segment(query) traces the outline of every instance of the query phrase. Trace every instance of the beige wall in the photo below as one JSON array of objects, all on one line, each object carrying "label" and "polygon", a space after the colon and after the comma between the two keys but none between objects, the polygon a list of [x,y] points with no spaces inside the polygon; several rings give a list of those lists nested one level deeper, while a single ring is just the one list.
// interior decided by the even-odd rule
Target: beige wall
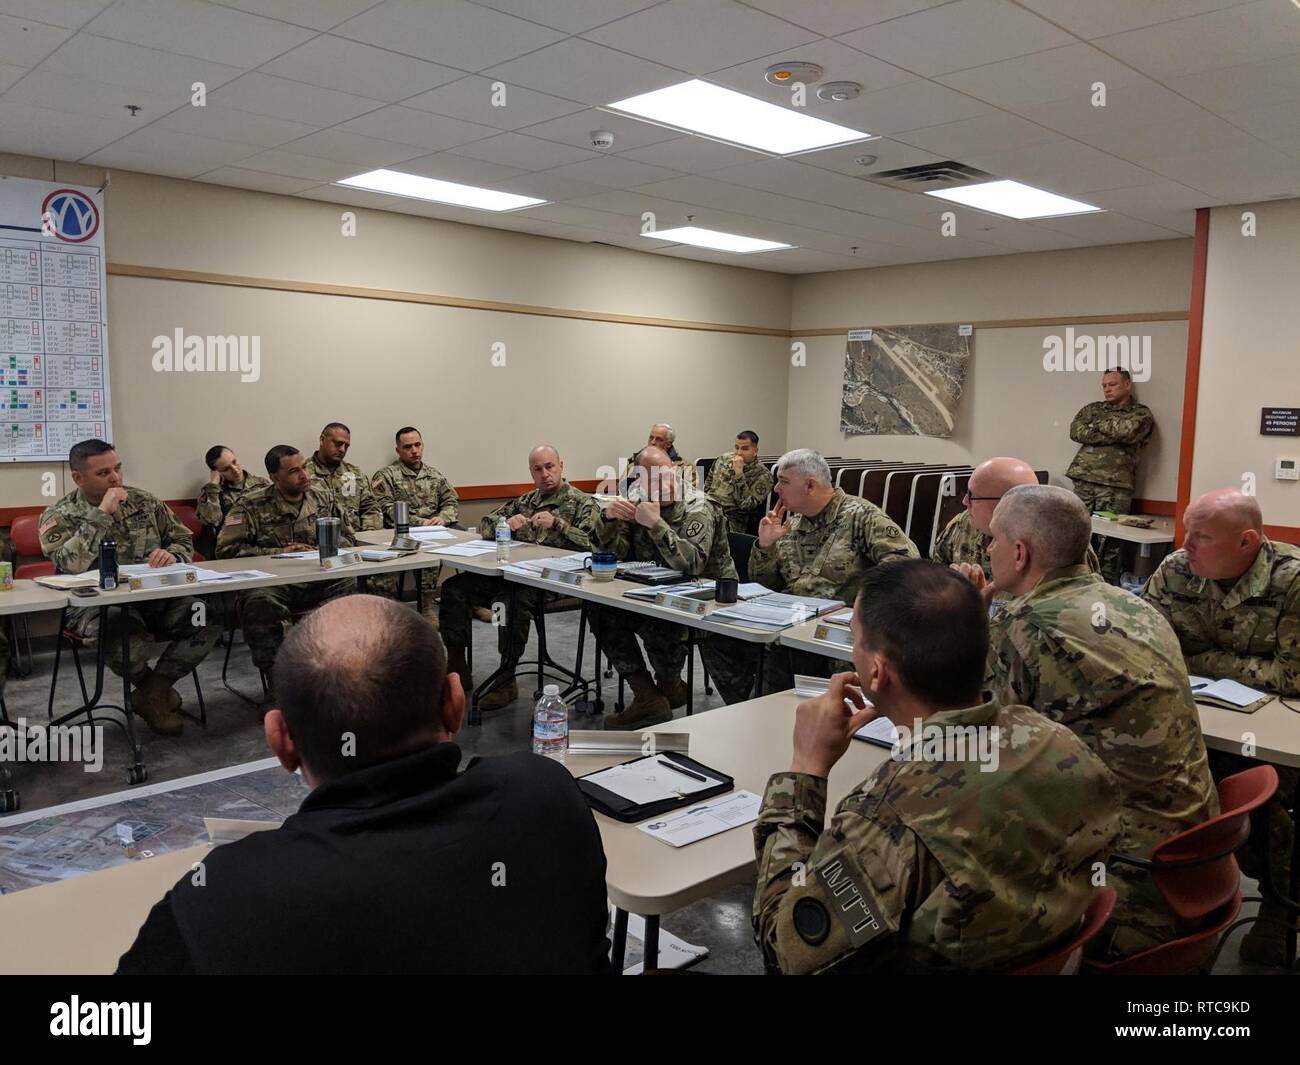
[{"label": "beige wall", "polygon": [[[1217,208],[1211,211],[1192,487],[1192,497],[1213,488],[1242,485],[1245,475],[1253,474],[1266,523],[1300,528],[1300,484],[1272,479],[1277,457],[1300,458],[1300,437],[1264,437],[1258,433],[1262,406],[1300,406],[1300,199],[1245,206]],[[1243,236],[1242,214],[1246,209],[1256,214],[1256,236]]]},{"label": "beige wall", "polygon": [[[289,441],[310,452],[325,421],[344,420],[353,429],[353,459],[368,472],[392,459],[392,431],[408,422],[424,429],[428,457],[458,485],[527,481],[526,453],[539,440],[559,446],[571,478],[583,479],[642,443],[653,420],[668,420],[678,428],[678,446],[691,457],[725,451],[743,420],[777,450],[784,445],[787,396],[770,382],[784,379],[786,340],[773,337],[608,323],[354,298],[113,276],[109,278],[110,358],[115,438],[131,481],[168,499],[194,494],[204,475],[201,454],[214,441],[231,444],[254,470],[268,446]],[[658,257],[435,220],[114,171],[106,208],[108,259],[114,263],[403,290],[620,314],[787,329],[790,279],[781,275]],[[190,335],[260,335],[262,371],[257,383],[241,383],[234,374],[154,372],[152,339],[181,327]],[[99,170],[0,155],[0,173],[98,185]],[[7,506],[41,504],[41,465],[0,466],[0,495]],[[339,216],[344,208],[357,212],[357,236],[342,237]],[[492,366],[492,344],[504,342],[506,366]],[[72,484],[64,469],[55,468],[60,493]]]},{"label": "beige wall", "polygon": [[[1080,316],[1185,310],[1189,301],[1192,243],[1185,239],[803,276],[794,280],[793,329]],[[1100,374],[1048,372],[1043,369],[1043,339],[1050,334],[1064,335],[1064,326],[976,329],[972,363],[951,439],[898,436],[850,436],[839,432],[839,418],[846,336],[807,337],[807,366],[789,365],[789,446],[812,446],[829,453],[865,457],[974,461],[997,454],[1014,454],[1049,469],[1059,483],[1076,448],[1068,439],[1069,422],[1080,405],[1100,398]],[[1151,380],[1135,386],[1135,395],[1153,409],[1158,431],[1142,457],[1137,496],[1171,501],[1175,498],[1186,346],[1186,321],[1076,325],[1076,334],[1151,336]]]}]

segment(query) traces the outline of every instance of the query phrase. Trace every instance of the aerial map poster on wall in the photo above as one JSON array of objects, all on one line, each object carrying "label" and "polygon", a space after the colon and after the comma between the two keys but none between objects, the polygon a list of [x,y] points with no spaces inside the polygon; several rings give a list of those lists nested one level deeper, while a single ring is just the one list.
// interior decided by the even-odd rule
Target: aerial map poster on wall
[{"label": "aerial map poster on wall", "polygon": [[841,431],[848,434],[951,436],[955,423],[956,410],[962,393],[971,355],[972,330],[970,325],[932,324],[865,328],[849,331],[846,351],[841,416]]},{"label": "aerial map poster on wall", "polygon": [[0,177],[0,462],[64,461],[72,444],[88,438],[111,439],[104,248],[104,194],[92,188],[11,177]]}]

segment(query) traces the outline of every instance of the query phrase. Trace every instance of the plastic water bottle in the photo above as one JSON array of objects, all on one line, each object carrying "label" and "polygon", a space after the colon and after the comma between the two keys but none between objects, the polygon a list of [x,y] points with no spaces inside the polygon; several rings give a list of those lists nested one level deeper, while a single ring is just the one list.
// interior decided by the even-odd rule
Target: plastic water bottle
[{"label": "plastic water bottle", "polygon": [[512,538],[512,532],[504,516],[499,518],[495,528],[496,558],[497,562],[507,562],[509,558],[509,548]]},{"label": "plastic water bottle", "polygon": [[542,697],[536,704],[534,715],[532,752],[563,761],[568,748],[569,738],[568,708],[559,695],[559,687],[553,683],[544,687]]}]

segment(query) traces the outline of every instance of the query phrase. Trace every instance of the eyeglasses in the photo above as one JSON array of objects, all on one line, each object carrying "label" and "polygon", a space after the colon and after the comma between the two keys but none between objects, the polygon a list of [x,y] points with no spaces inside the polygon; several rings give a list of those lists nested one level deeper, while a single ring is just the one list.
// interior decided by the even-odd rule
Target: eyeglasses
[{"label": "eyeglasses", "polygon": [[971,495],[969,489],[967,489],[963,497],[963,502],[990,501],[1000,500],[1003,496],[977,497]]}]

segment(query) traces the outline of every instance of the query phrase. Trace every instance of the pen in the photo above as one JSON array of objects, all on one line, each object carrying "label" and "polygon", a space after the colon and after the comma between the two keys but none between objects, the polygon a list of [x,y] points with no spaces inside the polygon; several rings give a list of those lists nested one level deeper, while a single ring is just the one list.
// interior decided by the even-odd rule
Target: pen
[{"label": "pen", "polygon": [[1200,683],[1191,685],[1191,690],[1196,691],[1207,687],[1210,685],[1206,682],[1202,682]]},{"label": "pen", "polygon": [[702,782],[708,782],[709,778],[680,766],[672,762],[659,759],[658,763],[666,767],[671,768],[682,774]]}]

